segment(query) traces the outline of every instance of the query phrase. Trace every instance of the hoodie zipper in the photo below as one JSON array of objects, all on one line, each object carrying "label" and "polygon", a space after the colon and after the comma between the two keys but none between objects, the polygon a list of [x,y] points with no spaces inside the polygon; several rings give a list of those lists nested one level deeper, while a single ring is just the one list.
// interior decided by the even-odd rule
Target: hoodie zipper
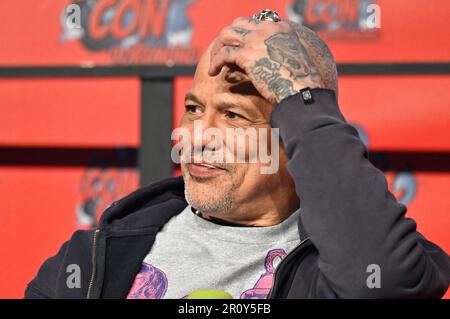
[{"label": "hoodie zipper", "polygon": [[96,274],[96,254],[97,238],[100,231],[100,229],[96,229],[93,236],[92,255],[92,269],[91,276],[88,288],[86,299],[90,299],[91,295],[91,292],[95,278]]},{"label": "hoodie zipper", "polygon": [[283,264],[285,264],[289,257],[295,253],[303,244],[309,240],[310,240],[310,237],[307,237],[302,240],[301,241],[298,246],[294,248],[291,252],[287,254],[283,260],[279,263],[275,270],[273,277],[274,278],[271,290],[270,291],[268,297],[267,295],[267,299],[272,299],[273,295],[274,287],[275,287],[277,283],[277,278],[279,281],[278,275],[280,271],[278,270],[282,268]]}]

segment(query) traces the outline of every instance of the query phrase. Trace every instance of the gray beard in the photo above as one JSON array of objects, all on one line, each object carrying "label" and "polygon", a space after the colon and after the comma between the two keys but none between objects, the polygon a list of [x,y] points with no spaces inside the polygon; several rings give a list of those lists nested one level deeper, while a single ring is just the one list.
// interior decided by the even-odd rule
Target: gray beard
[{"label": "gray beard", "polygon": [[[185,198],[189,205],[190,205],[202,213],[208,214],[214,216],[225,215],[230,212],[233,206],[234,202],[232,194],[233,194],[234,187],[232,186],[230,189],[226,190],[224,194],[219,198],[215,200],[208,201],[204,201],[196,200],[195,197],[190,196],[189,191],[189,182],[185,180],[185,188],[184,192],[185,194]],[[204,198],[208,196],[202,196]]]}]

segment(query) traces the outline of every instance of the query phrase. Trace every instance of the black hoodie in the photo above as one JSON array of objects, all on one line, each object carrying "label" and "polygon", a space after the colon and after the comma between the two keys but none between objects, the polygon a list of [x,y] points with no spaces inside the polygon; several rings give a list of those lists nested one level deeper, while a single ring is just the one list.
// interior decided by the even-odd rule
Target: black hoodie
[{"label": "black hoodie", "polygon": [[[301,213],[298,223],[301,242],[278,266],[269,298],[439,298],[446,292],[450,279],[450,260],[447,254],[416,231],[416,222],[405,217],[406,207],[398,202],[388,190],[385,176],[369,162],[366,148],[359,138],[356,130],[346,122],[340,111],[333,91],[322,89],[312,89],[314,104],[305,104],[300,94],[289,97],[280,103],[272,113],[271,125],[280,129],[280,136],[289,159],[287,167],[295,182],[296,190],[301,202]],[[57,255],[47,260],[41,267],[37,275],[29,284],[25,293],[25,298],[125,298],[129,291],[144,258],[150,250],[158,232],[170,218],[182,211],[187,204],[184,198],[184,185],[181,177],[172,177],[141,188],[113,204],[103,213],[98,229],[76,232],[61,248]],[[71,264],[79,265],[81,272],[81,288],[67,286]],[[380,277],[379,288],[368,285],[372,265],[378,268]]]}]

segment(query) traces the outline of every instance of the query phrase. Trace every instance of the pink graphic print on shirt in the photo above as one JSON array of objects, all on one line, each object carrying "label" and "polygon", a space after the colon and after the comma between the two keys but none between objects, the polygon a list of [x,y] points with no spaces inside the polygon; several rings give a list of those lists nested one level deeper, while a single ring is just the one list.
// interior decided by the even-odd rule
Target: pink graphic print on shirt
[{"label": "pink graphic print on shirt", "polygon": [[[141,269],[136,277],[129,293],[126,299],[161,299],[165,296],[168,286],[168,280],[166,274],[161,270],[148,263],[143,262]],[[277,258],[284,259],[287,254],[283,249],[273,249],[268,252],[264,261],[265,273],[263,273],[255,284],[254,287],[245,291],[241,294],[240,299],[263,299],[267,297],[273,284],[273,278],[276,266],[275,265],[275,259]],[[184,296],[183,299],[188,297]]]},{"label": "pink graphic print on shirt", "polygon": [[129,293],[126,299],[162,299],[167,291],[168,283],[167,277],[163,271],[157,268],[150,264],[143,262],[140,271],[136,277]]},{"label": "pink graphic print on shirt", "polygon": [[288,254],[282,249],[273,249],[268,252],[266,256],[264,264],[266,272],[262,274],[254,286],[254,287],[245,291],[241,294],[240,299],[265,299],[269,293],[272,287],[273,283],[273,278],[276,266],[274,264],[275,259],[278,257],[282,260]]}]

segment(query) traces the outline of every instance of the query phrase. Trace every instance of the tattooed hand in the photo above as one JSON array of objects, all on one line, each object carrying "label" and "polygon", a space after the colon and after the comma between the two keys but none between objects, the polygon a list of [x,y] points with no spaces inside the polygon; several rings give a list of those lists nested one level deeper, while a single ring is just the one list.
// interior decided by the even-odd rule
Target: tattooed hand
[{"label": "tattooed hand", "polygon": [[306,87],[323,87],[322,79],[308,53],[291,24],[285,21],[275,22],[258,20],[246,18],[238,18],[229,26],[225,27],[213,43],[211,51],[211,61],[209,75],[214,76],[220,73],[223,65],[235,64],[245,72],[261,95],[270,102],[275,105],[287,97]]}]

